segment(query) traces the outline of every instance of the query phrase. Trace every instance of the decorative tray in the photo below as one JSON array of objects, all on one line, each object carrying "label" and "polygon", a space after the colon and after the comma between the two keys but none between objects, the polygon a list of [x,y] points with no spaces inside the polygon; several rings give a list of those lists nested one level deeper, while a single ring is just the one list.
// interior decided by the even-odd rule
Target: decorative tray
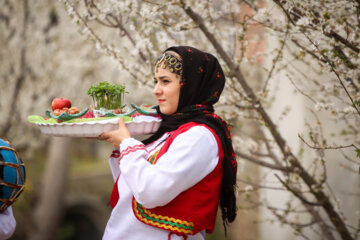
[{"label": "decorative tray", "polygon": [[[93,120],[89,121],[79,122],[64,122],[60,123],[54,122],[43,122],[39,123],[34,120],[29,118],[29,121],[37,125],[40,129],[41,133],[48,135],[63,137],[96,137],[105,132],[112,131],[118,129],[118,117],[112,117],[110,118],[105,118],[101,119],[97,118]],[[132,137],[133,136],[137,136],[150,134],[156,132],[160,125],[161,119],[157,117],[149,116],[138,116],[133,118],[129,117],[122,117]]]}]

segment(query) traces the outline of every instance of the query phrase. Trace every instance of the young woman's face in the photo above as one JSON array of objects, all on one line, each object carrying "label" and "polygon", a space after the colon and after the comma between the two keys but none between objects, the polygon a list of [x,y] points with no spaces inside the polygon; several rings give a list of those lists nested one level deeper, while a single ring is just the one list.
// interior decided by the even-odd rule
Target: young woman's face
[{"label": "young woman's face", "polygon": [[166,68],[164,70],[161,65],[155,72],[154,80],[155,86],[153,92],[154,95],[158,101],[161,113],[166,115],[170,115],[176,113],[179,101],[180,89],[180,77]]}]

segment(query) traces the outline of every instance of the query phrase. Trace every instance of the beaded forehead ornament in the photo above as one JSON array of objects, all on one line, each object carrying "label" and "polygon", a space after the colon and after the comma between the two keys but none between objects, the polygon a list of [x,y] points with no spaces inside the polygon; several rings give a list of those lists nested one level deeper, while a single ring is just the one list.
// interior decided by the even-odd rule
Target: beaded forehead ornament
[{"label": "beaded forehead ornament", "polygon": [[167,52],[165,52],[162,56],[158,58],[155,67],[157,72],[159,67],[162,66],[163,69],[168,68],[171,72],[176,74],[180,76],[182,75],[182,61],[177,58],[171,54]]}]

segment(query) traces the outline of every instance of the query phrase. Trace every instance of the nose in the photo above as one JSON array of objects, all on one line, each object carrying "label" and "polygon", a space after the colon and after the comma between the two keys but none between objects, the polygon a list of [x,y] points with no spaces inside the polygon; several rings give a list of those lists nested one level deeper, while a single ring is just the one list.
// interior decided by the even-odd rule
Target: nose
[{"label": "nose", "polygon": [[159,82],[157,83],[156,84],[153,90],[153,92],[154,96],[158,96],[161,95],[161,90],[162,92],[161,87],[159,84]]}]

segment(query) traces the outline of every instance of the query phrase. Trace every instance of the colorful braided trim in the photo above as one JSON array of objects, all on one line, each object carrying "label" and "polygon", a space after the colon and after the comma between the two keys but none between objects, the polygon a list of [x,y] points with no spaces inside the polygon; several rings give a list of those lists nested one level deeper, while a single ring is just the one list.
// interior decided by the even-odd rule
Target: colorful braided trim
[{"label": "colorful braided trim", "polygon": [[157,161],[157,157],[160,151],[159,149],[158,151],[157,151],[153,154],[151,156],[147,161],[151,163],[151,164],[155,164]]},{"label": "colorful braided trim", "polygon": [[171,217],[164,216],[152,213],[147,209],[145,208],[140,204],[133,197],[133,208],[135,215],[137,219],[146,224],[173,232],[181,234],[188,234],[193,235],[194,223],[192,222],[185,221]]}]

